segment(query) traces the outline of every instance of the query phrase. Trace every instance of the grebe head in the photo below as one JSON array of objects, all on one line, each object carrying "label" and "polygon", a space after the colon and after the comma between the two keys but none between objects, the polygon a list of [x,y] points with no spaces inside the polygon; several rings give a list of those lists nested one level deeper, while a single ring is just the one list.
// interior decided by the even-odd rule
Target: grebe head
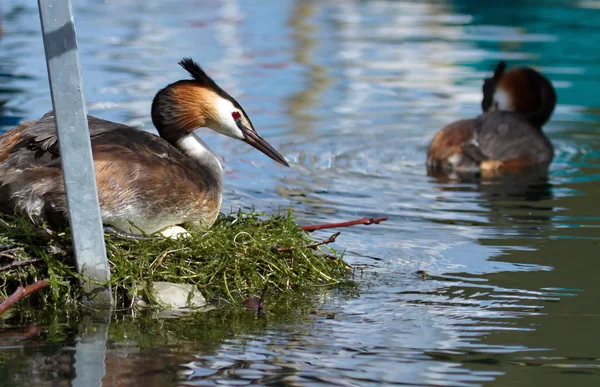
[{"label": "grebe head", "polygon": [[526,67],[521,67],[507,70],[505,61],[500,61],[496,67],[493,76],[485,79],[483,89],[482,110],[486,112],[499,110],[517,112],[525,116],[535,126],[540,127],[548,121],[554,110],[557,100],[554,88],[549,80],[536,70]]},{"label": "grebe head", "polygon": [[178,63],[192,76],[193,80],[182,80],[169,85],[157,93],[152,106],[152,120],[160,135],[174,145],[181,139],[200,127],[206,127],[224,135],[246,142],[280,164],[289,166],[285,158],[257,133],[247,114],[237,101],[217,85],[215,81],[206,74],[201,67],[190,58],[184,58]]}]

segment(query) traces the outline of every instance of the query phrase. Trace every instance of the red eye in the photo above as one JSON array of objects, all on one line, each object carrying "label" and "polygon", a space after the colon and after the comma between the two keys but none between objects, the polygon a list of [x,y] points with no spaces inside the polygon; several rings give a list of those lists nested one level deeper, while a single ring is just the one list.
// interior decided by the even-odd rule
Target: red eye
[{"label": "red eye", "polygon": [[234,120],[239,120],[241,118],[241,114],[239,112],[235,111],[233,113],[232,111],[232,116]]}]

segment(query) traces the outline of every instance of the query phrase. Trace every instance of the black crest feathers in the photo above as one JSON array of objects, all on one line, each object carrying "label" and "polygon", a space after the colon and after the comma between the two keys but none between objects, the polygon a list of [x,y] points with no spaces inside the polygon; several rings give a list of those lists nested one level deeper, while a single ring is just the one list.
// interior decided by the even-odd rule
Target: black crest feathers
[{"label": "black crest feathers", "polygon": [[492,77],[484,79],[483,90],[482,109],[485,113],[492,106],[493,100],[493,95],[495,91],[497,83],[505,72],[507,65],[505,61],[500,61],[496,66]]},{"label": "black crest feathers", "polygon": [[226,92],[209,76],[205,72],[193,59],[188,57],[183,59],[179,61],[179,65],[183,67],[192,77],[195,81],[210,89],[223,98],[228,100],[238,109],[242,112],[252,127],[252,124],[249,118],[239,103],[231,96]]},{"label": "black crest feathers", "polygon": [[214,90],[218,92],[222,90],[211,77],[209,77],[201,67],[193,59],[189,58],[183,58],[179,63],[192,77],[193,79]]},{"label": "black crest feathers", "polygon": [[495,69],[493,78],[497,81],[503,74],[507,66],[505,61],[500,61],[497,65]]}]

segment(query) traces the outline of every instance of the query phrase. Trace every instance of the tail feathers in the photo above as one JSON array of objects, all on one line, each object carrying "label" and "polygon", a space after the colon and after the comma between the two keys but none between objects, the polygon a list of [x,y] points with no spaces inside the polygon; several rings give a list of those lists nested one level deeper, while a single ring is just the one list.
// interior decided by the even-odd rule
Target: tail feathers
[{"label": "tail feathers", "polygon": [[0,170],[0,211],[13,215],[28,216],[36,225],[44,222],[55,223],[65,221],[60,219],[66,216],[66,207],[64,191],[64,184],[60,173],[60,169],[48,167],[37,167],[25,171],[17,170]]}]

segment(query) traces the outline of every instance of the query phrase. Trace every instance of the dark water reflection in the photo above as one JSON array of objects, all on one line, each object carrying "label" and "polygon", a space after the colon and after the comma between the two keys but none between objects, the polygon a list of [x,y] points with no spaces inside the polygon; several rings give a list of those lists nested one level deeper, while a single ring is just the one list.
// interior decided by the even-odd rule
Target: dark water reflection
[{"label": "dark water reflection", "polygon": [[[360,298],[328,293],[315,315],[291,324],[284,319],[216,321],[203,318],[152,320],[136,325],[125,319],[111,322],[105,364],[105,385],[219,385],[382,385],[598,385],[600,373],[600,339],[595,333],[600,321],[600,308],[595,296],[600,289],[596,270],[600,249],[600,109],[597,91],[600,87],[599,2],[582,0],[484,2],[471,0],[443,1],[251,1],[247,0],[193,1],[88,1],[75,5],[88,104],[92,114],[152,130],[148,109],[155,91],[184,74],[175,65],[182,56],[193,56],[243,104],[261,133],[290,159],[293,168],[284,170],[244,145],[208,134],[206,141],[223,155],[226,180],[225,210],[242,206],[272,211],[292,203],[302,224],[385,214],[391,218],[382,225],[344,229],[336,247],[346,249],[349,262],[365,270]],[[540,67],[556,85],[560,103],[546,130],[558,151],[547,178],[503,179],[493,182],[451,181],[426,175],[424,164],[426,144],[444,123],[478,114],[481,80],[499,59]],[[0,126],[8,128],[18,121],[40,117],[50,105],[36,3],[2,2],[4,36],[0,40]],[[59,322],[50,322],[47,330],[15,328],[36,319],[4,322],[0,340],[0,385],[77,384],[77,344],[85,338],[86,326],[70,327],[59,340],[51,334]],[[414,272],[425,269],[433,278],[424,282]]]}]

